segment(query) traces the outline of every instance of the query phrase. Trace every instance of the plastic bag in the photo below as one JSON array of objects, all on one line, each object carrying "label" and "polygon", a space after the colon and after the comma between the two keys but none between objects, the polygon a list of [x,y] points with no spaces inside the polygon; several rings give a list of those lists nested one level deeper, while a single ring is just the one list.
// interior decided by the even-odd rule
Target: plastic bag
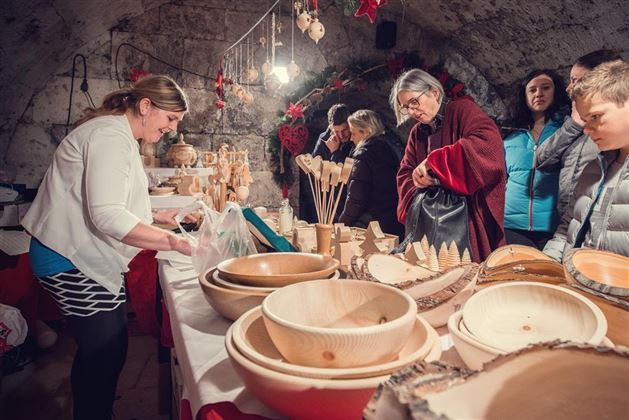
[{"label": "plastic bag", "polygon": [[197,273],[202,273],[215,266],[219,263],[230,258],[248,255],[257,253],[255,246],[241,209],[239,205],[232,202],[228,202],[223,212],[219,213],[208,207],[201,200],[181,210],[175,218],[181,229],[180,221],[188,214],[201,210],[204,215],[204,219],[198,231],[196,237],[186,232],[185,234],[192,247],[192,264]]},{"label": "plastic bag", "polygon": [[19,310],[11,306],[0,304],[0,355],[19,345],[23,344],[26,338],[28,330],[27,323]]}]

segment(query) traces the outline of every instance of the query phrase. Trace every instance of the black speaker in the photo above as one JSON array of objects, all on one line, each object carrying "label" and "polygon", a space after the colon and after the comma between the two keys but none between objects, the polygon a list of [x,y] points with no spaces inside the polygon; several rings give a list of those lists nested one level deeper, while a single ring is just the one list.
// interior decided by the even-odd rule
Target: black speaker
[{"label": "black speaker", "polygon": [[383,21],[376,26],[376,49],[390,49],[396,46],[396,38],[397,26],[396,22],[390,21]]}]

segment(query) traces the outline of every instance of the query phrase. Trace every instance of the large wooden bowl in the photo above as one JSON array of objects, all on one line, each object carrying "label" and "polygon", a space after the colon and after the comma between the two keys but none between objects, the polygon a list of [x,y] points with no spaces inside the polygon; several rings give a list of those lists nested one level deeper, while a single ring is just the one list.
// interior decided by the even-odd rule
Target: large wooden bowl
[{"label": "large wooden bowl", "polygon": [[211,307],[224,317],[232,321],[237,319],[243,314],[249,310],[261,304],[263,300],[270,293],[262,293],[244,292],[221,287],[214,283],[212,279],[213,274],[217,269],[214,267],[199,275],[198,279],[205,298]]},{"label": "large wooden bowl", "polygon": [[394,360],[386,363],[362,367],[346,368],[317,368],[292,364],[285,360],[275,346],[268,333],[262,317],[261,308],[257,307],[251,310],[239,318],[233,325],[233,338],[236,348],[249,359],[257,364],[276,371],[303,377],[325,379],[350,379],[380,376],[400,369],[405,366],[420,360],[424,360],[435,343],[439,338],[437,332],[424,320],[418,316],[413,329],[400,352]]},{"label": "large wooden bowl", "polygon": [[601,293],[623,298],[629,297],[629,258],[624,256],[606,251],[591,249],[573,249],[567,253],[563,261],[566,278],[570,281],[574,282]]},{"label": "large wooden bowl", "polygon": [[577,293],[562,287],[543,283],[525,282],[511,282],[488,287],[478,292],[467,301],[463,309],[463,319],[470,332],[482,343],[504,351],[514,351],[533,343],[550,341],[558,339],[599,345],[607,331],[607,321],[600,309],[590,301]]},{"label": "large wooden bowl", "polygon": [[262,311],[266,327],[273,342],[282,355],[290,362],[298,365],[328,368],[358,367],[390,362],[398,355],[412,330],[416,320],[416,304],[409,295],[395,288],[377,283],[357,280],[315,280],[286,286],[270,294],[262,303]]},{"label": "large wooden bowl", "polygon": [[529,246],[519,245],[508,245],[499,248],[492,252],[481,265],[479,272],[478,284],[496,281],[535,281],[553,284],[563,283],[564,279],[563,268],[561,264],[537,249]]},{"label": "large wooden bowl", "polygon": [[303,253],[265,253],[233,258],[219,263],[217,267],[221,276],[225,279],[229,279],[246,285],[269,287],[280,287],[297,282],[327,278],[338,268],[339,262],[334,258],[317,254]]},{"label": "large wooden bowl", "polygon": [[[280,287],[273,287],[251,286],[243,284],[238,283],[228,279],[223,279],[217,269],[213,274],[212,278],[214,283],[218,286],[225,288],[236,290],[244,292],[257,293],[270,293],[278,289]],[[332,274],[326,277],[328,279],[339,279],[341,273],[336,269]]]},{"label": "large wooden bowl", "polygon": [[315,420],[325,419],[334,420],[359,419],[364,408],[378,384],[388,379],[389,375],[358,379],[321,379],[305,378],[274,371],[253,362],[240,353],[233,343],[233,326],[226,332],[225,343],[227,352],[235,371],[244,383],[247,390],[263,403],[280,414],[292,419]]},{"label": "large wooden bowl", "polygon": [[459,311],[450,316],[447,324],[448,330],[455,348],[457,352],[465,364],[471,369],[480,370],[484,364],[492,360],[501,354],[505,354],[505,352],[492,348],[481,343],[472,336],[462,331],[460,325],[462,321],[463,312]]}]

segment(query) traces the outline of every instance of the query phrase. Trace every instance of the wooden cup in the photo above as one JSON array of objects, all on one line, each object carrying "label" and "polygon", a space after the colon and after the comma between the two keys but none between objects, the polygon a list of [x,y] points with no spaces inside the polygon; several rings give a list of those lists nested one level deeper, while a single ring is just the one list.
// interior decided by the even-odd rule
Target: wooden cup
[{"label": "wooden cup", "polygon": [[317,223],[315,225],[317,245],[317,253],[322,255],[329,256],[331,255],[331,251],[332,235],[333,225],[327,224]]}]

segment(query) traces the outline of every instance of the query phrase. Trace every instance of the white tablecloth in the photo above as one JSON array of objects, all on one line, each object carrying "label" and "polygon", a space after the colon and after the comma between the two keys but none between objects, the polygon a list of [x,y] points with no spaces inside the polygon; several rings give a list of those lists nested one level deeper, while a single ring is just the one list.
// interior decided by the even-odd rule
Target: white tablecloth
[{"label": "white tablecloth", "polygon": [[191,269],[174,268],[166,260],[159,260],[159,277],[169,314],[175,347],[184,383],[183,397],[189,400],[194,418],[201,407],[207,404],[228,401],[233,402],[242,413],[257,414],[272,418],[281,418],[248,393],[231,365],[224,347],[224,336],[231,322],[219,315],[209,306],[198,283],[196,272]]}]

